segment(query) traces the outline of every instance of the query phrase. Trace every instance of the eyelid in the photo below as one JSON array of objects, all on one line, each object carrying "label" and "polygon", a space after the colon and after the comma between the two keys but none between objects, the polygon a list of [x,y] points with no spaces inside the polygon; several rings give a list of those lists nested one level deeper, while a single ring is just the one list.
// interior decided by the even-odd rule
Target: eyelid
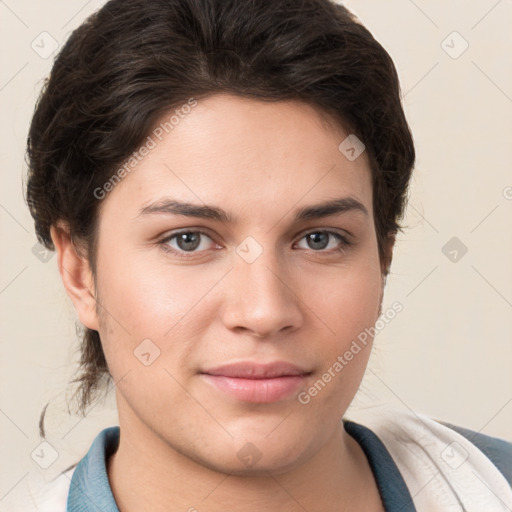
[{"label": "eyelid", "polygon": [[314,227],[312,228],[308,228],[299,233],[297,236],[299,239],[305,236],[310,233],[324,232],[328,233],[337,234],[345,238],[349,241],[352,239],[355,239],[354,235],[350,232],[346,230],[341,228],[327,227]]},{"label": "eyelid", "polygon": [[347,236],[346,232],[342,233],[336,230],[324,228],[319,229],[313,229],[302,233],[299,237],[297,243],[304,239],[308,235],[314,233],[326,233],[330,235],[336,239],[340,242],[341,246],[337,248],[329,250],[320,250],[316,251],[310,248],[309,251],[315,254],[324,254],[329,255],[338,252],[343,252],[355,243],[351,240],[352,236]]},{"label": "eyelid", "polygon": [[[181,258],[194,258],[208,250],[198,251],[193,251],[189,252],[175,249],[168,246],[167,243],[182,233],[198,233],[207,237],[215,244],[219,245],[205,228],[200,228],[188,227],[171,231],[157,241],[157,245],[161,247],[164,252],[173,254]],[[324,254],[329,255],[337,252],[342,253],[355,243],[352,241],[353,235],[345,230],[330,228],[310,228],[303,231],[297,236],[297,240],[294,245],[299,242],[309,234],[316,233],[326,233],[336,238],[341,244],[339,248],[328,250],[320,250],[316,251],[311,248],[309,251],[320,255]]]},{"label": "eyelid", "polygon": [[[343,237],[348,238],[348,242],[355,237],[353,234],[345,229],[329,227],[311,227],[305,229],[293,237],[299,240],[308,234],[312,233],[323,232],[338,234]],[[161,237],[158,238],[160,242],[168,240],[181,233],[200,233],[205,235],[214,241],[215,235],[211,234],[207,228],[197,227],[190,227],[178,228],[175,230],[171,230]]]},{"label": "eyelid", "polygon": [[159,238],[159,242],[168,241],[178,235],[185,233],[199,233],[204,235],[213,240],[215,236],[211,234],[210,230],[205,228],[193,227],[183,227],[185,228],[180,228],[173,230],[167,232]]}]

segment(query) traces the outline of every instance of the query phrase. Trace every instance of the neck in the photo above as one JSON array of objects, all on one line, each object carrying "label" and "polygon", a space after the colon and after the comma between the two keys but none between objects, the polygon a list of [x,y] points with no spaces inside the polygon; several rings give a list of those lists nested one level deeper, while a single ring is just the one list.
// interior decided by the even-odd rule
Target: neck
[{"label": "neck", "polygon": [[285,473],[276,474],[266,471],[260,474],[240,475],[222,473],[197,462],[177,451],[147,427],[135,429],[131,421],[122,429],[118,450],[108,459],[107,472],[114,497],[121,512],[133,512],[141,510],[151,510],[155,512],[203,512],[224,512],[228,503],[230,509],[257,512],[264,510],[271,512],[301,512],[308,510],[340,511],[345,510],[383,510],[382,505],[371,470],[364,454],[356,441],[346,433],[340,421],[339,427],[316,454],[304,463]]}]

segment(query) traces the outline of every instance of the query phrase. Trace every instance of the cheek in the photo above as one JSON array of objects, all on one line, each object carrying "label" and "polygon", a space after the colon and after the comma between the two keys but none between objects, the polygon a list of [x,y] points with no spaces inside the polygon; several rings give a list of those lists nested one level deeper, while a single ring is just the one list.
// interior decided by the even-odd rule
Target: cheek
[{"label": "cheek", "polygon": [[371,352],[373,338],[371,329],[378,317],[381,290],[379,273],[370,270],[362,273],[355,272],[347,276],[339,276],[337,280],[333,280],[332,289],[327,298],[318,297],[314,304],[323,312],[322,320],[331,330],[324,329],[325,335],[316,340],[314,353],[321,361],[317,376],[298,397],[299,404],[309,411],[310,416],[323,418],[324,423],[333,427],[348,406],[359,389]]},{"label": "cheek", "polygon": [[324,293],[312,289],[309,298],[315,312],[324,326],[324,335],[315,344],[317,353],[321,353],[322,368],[323,372],[330,372],[322,380],[335,383],[329,386],[334,394],[344,387],[343,394],[347,394],[347,386],[358,386],[366,367],[372,346],[372,328],[378,318],[382,291],[382,279],[379,266],[373,259],[371,262],[351,267],[350,271],[341,271],[333,274]]},{"label": "cheek", "polygon": [[208,289],[208,283],[200,282],[196,279],[194,283],[178,269],[168,273],[145,265],[141,258],[131,258],[127,256],[123,259],[122,268],[105,264],[102,269],[101,294],[100,300],[108,312],[100,324],[100,333],[105,355],[111,374],[120,394],[119,398],[129,404],[130,409],[141,412],[142,416],[161,421],[172,420],[173,412],[176,408],[193,409],[193,401],[183,388],[188,374],[182,373],[185,361],[190,361],[194,348],[193,340],[201,337],[200,329],[205,325],[205,311],[201,315],[200,301]]},{"label": "cheek", "polygon": [[333,270],[330,278],[323,279],[323,286],[319,287],[312,286],[307,296],[312,308],[322,322],[328,327],[333,339],[337,340],[338,349],[341,349],[362,331],[374,324],[378,317],[382,291],[382,279],[378,264],[372,261],[345,269]]},{"label": "cheek", "polygon": [[[141,253],[130,254],[128,250],[121,258],[103,257],[98,268],[98,281],[100,285],[100,302],[105,311],[100,329],[105,355],[114,378],[122,376],[130,369],[140,370],[141,361],[136,357],[149,353],[142,358],[156,361],[151,366],[180,367],[181,361],[194,350],[194,339],[200,339],[203,332],[211,322],[214,311],[207,299],[208,293],[222,277],[223,271],[199,271],[192,266],[165,265],[162,259],[157,263]],[[104,254],[115,254],[114,250],[105,250]]]},{"label": "cheek", "polygon": [[150,337],[152,335],[160,337],[188,314],[208,288],[209,283],[203,279],[199,280],[192,267],[165,265],[165,260],[161,258],[157,261],[151,254],[126,252],[120,259],[121,264],[116,264],[115,258],[104,259],[101,271],[102,299],[111,309],[111,316],[117,319],[128,332]]}]

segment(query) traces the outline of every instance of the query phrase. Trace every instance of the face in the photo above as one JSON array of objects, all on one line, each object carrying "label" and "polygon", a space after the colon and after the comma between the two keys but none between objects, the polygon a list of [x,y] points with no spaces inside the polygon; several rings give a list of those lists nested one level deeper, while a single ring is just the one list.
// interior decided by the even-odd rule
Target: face
[{"label": "face", "polygon": [[[358,389],[370,354],[371,338],[357,352],[352,342],[377,320],[383,291],[383,279],[373,218],[371,174],[365,152],[352,162],[337,147],[348,134],[326,122],[317,110],[296,101],[268,103],[221,94],[202,100],[167,133],[155,138],[150,151],[101,202],[96,291],[101,308],[88,327],[98,329],[116,389],[121,428],[163,450],[174,450],[205,466],[227,472],[249,473],[257,470],[247,463],[247,455],[259,458],[257,469],[281,473],[313,457],[340,427],[341,418]],[[335,201],[338,206],[327,211],[312,207]]]}]

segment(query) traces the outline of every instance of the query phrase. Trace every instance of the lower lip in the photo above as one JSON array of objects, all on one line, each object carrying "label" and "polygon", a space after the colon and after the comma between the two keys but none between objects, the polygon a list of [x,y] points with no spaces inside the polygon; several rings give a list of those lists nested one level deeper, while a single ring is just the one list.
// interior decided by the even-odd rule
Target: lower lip
[{"label": "lower lip", "polygon": [[278,401],[288,397],[302,385],[307,375],[286,376],[264,379],[257,379],[237,378],[222,376],[217,376],[206,374],[201,374],[207,381],[218,389],[240,400],[255,403],[269,403]]}]

